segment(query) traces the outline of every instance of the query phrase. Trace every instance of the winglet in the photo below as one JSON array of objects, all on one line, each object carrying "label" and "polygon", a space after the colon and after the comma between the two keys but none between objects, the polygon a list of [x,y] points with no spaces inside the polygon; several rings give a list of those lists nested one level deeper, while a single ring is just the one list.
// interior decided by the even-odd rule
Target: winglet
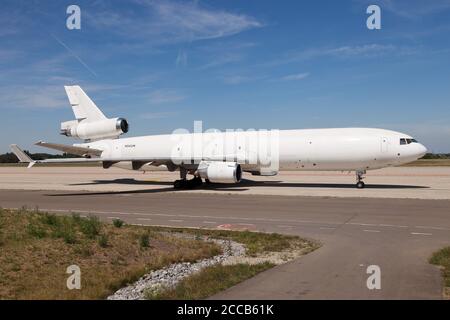
[{"label": "winglet", "polygon": [[14,153],[21,163],[29,163],[28,168],[30,168],[37,162],[33,160],[28,156],[28,155],[15,144],[11,144],[10,147],[13,153]]}]

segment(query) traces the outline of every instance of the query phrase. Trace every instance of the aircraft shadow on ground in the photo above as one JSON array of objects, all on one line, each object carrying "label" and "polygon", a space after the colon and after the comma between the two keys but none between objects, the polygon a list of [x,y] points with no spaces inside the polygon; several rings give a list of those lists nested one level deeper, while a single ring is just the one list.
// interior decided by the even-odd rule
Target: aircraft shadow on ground
[{"label": "aircraft shadow on ground", "polygon": [[[277,181],[256,181],[244,179],[238,184],[204,184],[194,189],[199,190],[232,191],[244,191],[249,190],[248,187],[268,187],[313,188],[325,188],[348,189],[355,189],[355,184],[323,183],[297,183]],[[61,194],[49,194],[49,196],[103,195],[126,194],[137,194],[169,192],[182,192],[187,190],[177,190],[172,187],[173,183],[166,181],[150,181],[125,178],[124,179],[104,180],[96,180],[87,183],[71,184],[71,186],[102,185],[110,184],[135,185],[141,185],[170,186],[168,187],[154,189],[114,191],[90,192],[67,193]],[[367,184],[366,189],[427,189],[427,186],[405,185],[381,184]]]}]

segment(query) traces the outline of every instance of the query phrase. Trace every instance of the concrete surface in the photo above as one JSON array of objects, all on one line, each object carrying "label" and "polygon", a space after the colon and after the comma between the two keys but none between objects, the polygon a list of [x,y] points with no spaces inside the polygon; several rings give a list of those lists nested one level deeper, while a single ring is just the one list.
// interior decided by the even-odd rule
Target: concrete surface
[{"label": "concrete surface", "polygon": [[[342,197],[410,198],[425,199],[450,199],[450,167],[400,167],[389,168],[368,172],[366,180],[367,187],[363,190],[358,190],[354,187],[355,181],[355,173],[327,172],[281,172],[278,176],[270,177],[261,177],[244,174],[244,181],[235,185],[220,185],[204,186],[195,190],[181,192],[186,193],[219,193],[249,195],[317,196]],[[106,170],[95,167],[36,167],[30,169],[19,167],[0,167],[0,189],[49,190],[56,190],[115,191],[129,191],[136,190],[152,192],[175,192],[172,188],[172,182],[178,178],[178,173],[156,172],[141,173],[114,168]]]},{"label": "concrete surface", "polygon": [[[292,234],[319,240],[324,244],[320,249],[297,260],[262,273],[257,276],[213,297],[221,299],[364,299],[438,299],[442,297],[442,279],[438,268],[429,264],[427,260],[433,251],[450,244],[450,200],[385,199],[367,198],[295,197],[224,194],[218,191],[213,194],[200,194],[193,192],[159,192],[160,187],[129,190],[87,192],[73,191],[32,191],[0,190],[0,207],[20,207],[24,205],[62,213],[79,212],[85,215],[94,214],[106,219],[120,218],[130,223],[149,225],[161,225],[231,229],[245,229]],[[366,286],[367,277],[366,270],[368,265],[378,265],[381,269],[381,290],[369,290]],[[63,185],[59,176],[47,177],[41,174],[42,183]],[[82,177],[70,177],[70,181],[90,179],[89,175]]]}]

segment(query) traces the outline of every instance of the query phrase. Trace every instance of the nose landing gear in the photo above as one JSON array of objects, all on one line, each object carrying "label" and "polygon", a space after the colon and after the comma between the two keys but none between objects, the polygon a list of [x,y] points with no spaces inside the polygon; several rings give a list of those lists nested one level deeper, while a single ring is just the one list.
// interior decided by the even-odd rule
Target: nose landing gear
[{"label": "nose landing gear", "polygon": [[364,178],[364,174],[367,172],[364,170],[356,171],[356,175],[357,179],[356,188],[361,189],[363,189],[365,187],[365,183],[362,181]]}]

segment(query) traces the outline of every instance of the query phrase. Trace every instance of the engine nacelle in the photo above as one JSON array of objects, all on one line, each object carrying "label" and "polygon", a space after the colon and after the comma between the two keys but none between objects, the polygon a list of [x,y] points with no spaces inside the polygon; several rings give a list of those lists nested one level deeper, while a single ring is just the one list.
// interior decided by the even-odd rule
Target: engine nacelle
[{"label": "engine nacelle", "polygon": [[61,124],[61,134],[68,136],[82,139],[87,140],[99,139],[116,138],[122,134],[127,133],[129,128],[127,120],[122,118],[116,118],[112,119],[101,120],[92,122],[83,122],[71,121],[65,122]]},{"label": "engine nacelle", "polygon": [[242,175],[242,170],[240,164],[233,162],[202,161],[199,165],[197,171],[201,178],[206,179],[214,183],[236,183],[240,182]]}]

